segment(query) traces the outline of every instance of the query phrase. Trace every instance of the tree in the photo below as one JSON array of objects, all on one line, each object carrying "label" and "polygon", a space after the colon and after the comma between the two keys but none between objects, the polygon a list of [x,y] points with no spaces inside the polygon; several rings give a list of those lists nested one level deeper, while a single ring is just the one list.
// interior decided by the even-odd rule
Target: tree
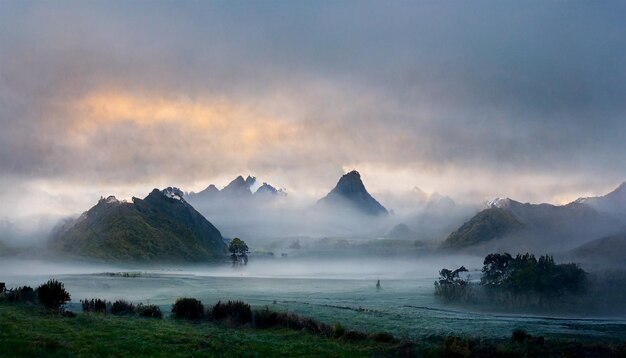
[{"label": "tree", "polygon": [[483,263],[482,275],[481,280],[481,284],[491,286],[500,286],[506,279],[509,274],[511,263],[513,259],[511,255],[507,253],[500,254],[498,253],[494,253],[486,256]]},{"label": "tree", "polygon": [[38,287],[36,291],[39,298],[40,303],[46,307],[51,309],[60,310],[71,298],[69,293],[64,289],[64,284],[56,280],[52,279]]},{"label": "tree", "polygon": [[234,265],[243,264],[247,266],[249,249],[246,243],[242,240],[238,238],[234,238],[230,243],[228,248],[231,253],[231,258]]},{"label": "tree", "polygon": [[463,265],[461,267],[457,269],[452,271],[445,268],[440,271],[440,275],[439,284],[441,285],[452,284],[463,285],[468,282],[459,277],[460,272],[469,272]]}]

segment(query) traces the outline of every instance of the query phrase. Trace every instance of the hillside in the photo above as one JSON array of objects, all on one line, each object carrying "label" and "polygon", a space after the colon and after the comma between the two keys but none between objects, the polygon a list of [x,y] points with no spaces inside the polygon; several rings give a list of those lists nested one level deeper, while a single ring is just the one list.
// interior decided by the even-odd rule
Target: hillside
[{"label": "hillside", "polygon": [[225,246],[220,232],[188,203],[183,198],[182,192],[175,188],[168,188],[162,191],[155,189],[144,199],[133,198],[132,203],[118,201],[115,197],[104,198],[88,211],[84,213],[76,220],[68,222],[54,232],[52,241],[55,249],[62,252],[84,257],[102,260],[125,261],[200,261],[220,258],[224,256]]},{"label": "hillside", "polygon": [[521,230],[525,226],[519,221],[518,221],[512,213],[502,208],[490,208],[482,211],[477,214],[458,229],[449,235],[442,245],[442,248],[451,249],[460,249],[503,237],[510,234]]},{"label": "hillside", "polygon": [[570,249],[596,238],[614,234],[623,228],[624,222],[619,217],[609,213],[599,211],[590,205],[579,200],[565,205],[539,204],[522,203],[508,198],[498,198],[486,204],[487,208],[480,212],[458,229],[451,234],[442,246],[448,248],[462,248],[486,243],[499,237],[497,244],[483,245],[485,250],[552,251],[557,250]]},{"label": "hillside", "polygon": [[595,240],[580,246],[570,251],[570,255],[575,258],[587,262],[600,263],[604,265],[613,265],[622,267],[626,261],[626,234],[622,234],[615,235],[602,238]]}]

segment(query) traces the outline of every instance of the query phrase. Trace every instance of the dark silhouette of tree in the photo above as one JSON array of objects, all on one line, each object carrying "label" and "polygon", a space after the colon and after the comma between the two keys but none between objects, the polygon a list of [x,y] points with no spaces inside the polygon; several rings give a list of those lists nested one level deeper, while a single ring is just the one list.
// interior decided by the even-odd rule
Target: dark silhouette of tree
[{"label": "dark silhouette of tree", "polygon": [[459,274],[462,272],[467,272],[468,270],[463,266],[462,266],[454,271],[444,268],[439,272],[440,276],[439,280],[439,284],[453,284],[462,285],[468,282],[459,278]]},{"label": "dark silhouette of tree", "polygon": [[52,279],[38,287],[36,291],[39,299],[40,303],[47,308],[57,310],[61,310],[66,303],[70,301],[71,297],[69,293],[64,289],[64,284],[54,279]]},{"label": "dark silhouette of tree", "polygon": [[228,248],[231,253],[231,258],[233,262],[233,265],[241,265],[239,264],[247,265],[248,261],[248,257],[249,249],[246,243],[242,240],[238,238],[234,238],[230,243]]},{"label": "dark silhouette of tree", "polygon": [[486,255],[483,264],[482,275],[481,280],[481,284],[489,286],[500,286],[506,278],[509,272],[509,268],[512,260],[511,254],[505,253],[501,254],[497,253]]}]

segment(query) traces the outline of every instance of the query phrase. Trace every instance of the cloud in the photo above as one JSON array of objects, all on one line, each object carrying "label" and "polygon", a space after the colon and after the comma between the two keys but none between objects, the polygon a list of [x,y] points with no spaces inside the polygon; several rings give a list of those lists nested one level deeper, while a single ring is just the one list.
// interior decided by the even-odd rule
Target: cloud
[{"label": "cloud", "polygon": [[0,19],[0,161],[4,181],[45,181],[67,187],[94,186],[127,192],[132,188],[174,184],[197,189],[232,175],[249,172],[297,193],[320,195],[333,186],[344,167],[356,167],[371,182],[372,191],[407,190],[415,186],[476,200],[496,194],[517,196],[522,200],[563,200],[581,193],[603,192],[626,178],[626,119],[626,25],[622,20],[623,2],[597,4],[585,2],[527,4],[480,2],[457,4],[397,2],[392,4],[319,2],[313,3],[267,2],[255,4],[236,2],[184,3],[163,2],[141,3],[114,2],[4,3]]}]

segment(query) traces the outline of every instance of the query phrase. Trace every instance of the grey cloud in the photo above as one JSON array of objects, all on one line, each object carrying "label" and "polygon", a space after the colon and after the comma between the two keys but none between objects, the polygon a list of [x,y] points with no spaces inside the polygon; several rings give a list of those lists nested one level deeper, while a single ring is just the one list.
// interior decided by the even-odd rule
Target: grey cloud
[{"label": "grey cloud", "polygon": [[[109,182],[146,182],[157,176],[174,180],[182,171],[199,179],[244,169],[280,175],[298,187],[330,183],[343,166],[350,163],[377,163],[387,168],[410,168],[437,176],[444,167],[469,167],[514,178],[517,173],[587,178],[590,184],[626,179],[626,140],[626,26],[621,15],[626,9],[622,2],[475,2],[471,3],[399,2],[265,2],[228,2],[59,2],[53,3],[3,2],[0,14],[0,122],[4,129],[0,134],[1,165],[7,175],[40,178],[94,178]],[[147,129],[123,122],[107,128],[84,149],[73,148],[66,134],[68,111],[62,104],[99,88],[122,89],[126,92],[193,99],[220,96],[255,106],[281,106],[283,102],[296,103],[301,117],[291,119],[302,129],[300,138],[266,145],[246,157],[220,149],[219,133],[210,134],[217,139],[210,143],[163,123]],[[188,153],[191,145],[204,148],[195,155]]]}]

